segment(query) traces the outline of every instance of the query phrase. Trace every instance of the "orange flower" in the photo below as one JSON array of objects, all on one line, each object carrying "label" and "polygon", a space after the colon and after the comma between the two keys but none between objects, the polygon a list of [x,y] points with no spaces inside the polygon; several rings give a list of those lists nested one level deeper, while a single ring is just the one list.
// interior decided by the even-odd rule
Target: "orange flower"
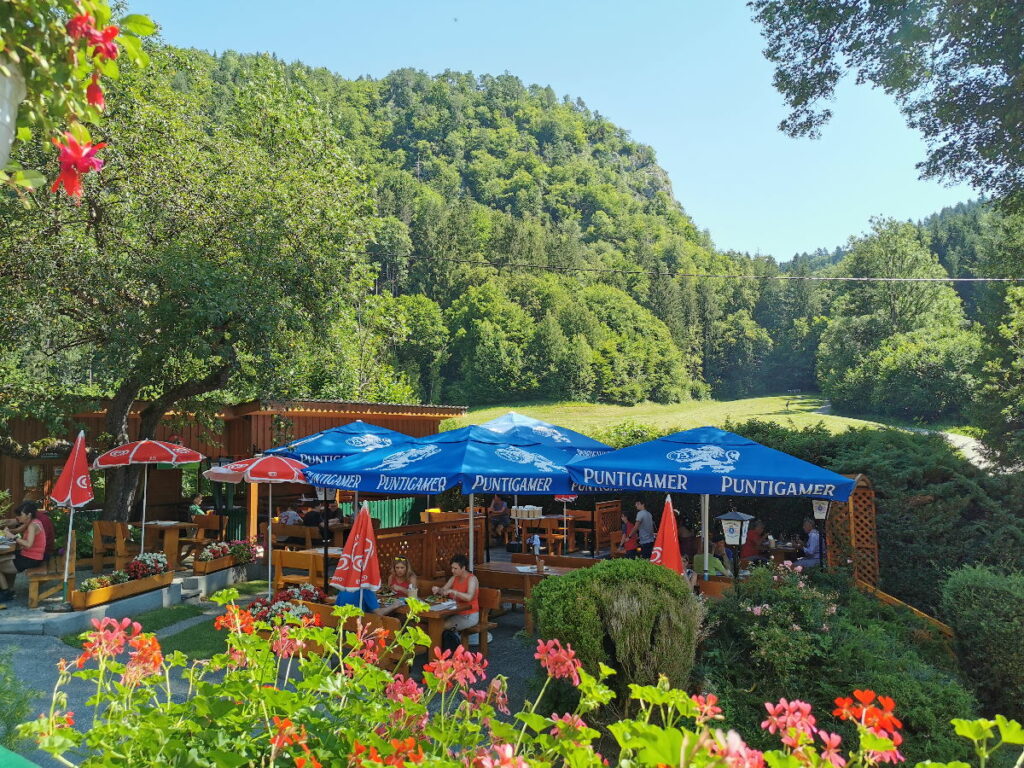
[{"label": "orange flower", "polygon": [[254,630],[254,620],[252,615],[247,611],[239,608],[233,604],[227,605],[227,613],[217,617],[215,621],[215,629],[225,629],[243,634],[252,634]]}]

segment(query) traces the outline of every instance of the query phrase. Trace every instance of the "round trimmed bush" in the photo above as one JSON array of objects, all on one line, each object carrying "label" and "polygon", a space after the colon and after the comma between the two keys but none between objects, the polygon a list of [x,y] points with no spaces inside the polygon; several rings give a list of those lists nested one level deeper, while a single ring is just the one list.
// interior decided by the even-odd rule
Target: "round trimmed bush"
[{"label": "round trimmed bush", "polygon": [[704,614],[703,606],[680,577],[662,566],[641,560],[617,559],[602,562],[556,578],[545,579],[534,588],[528,607],[536,616],[539,635],[544,639],[558,639],[572,646],[585,669],[595,674],[602,662],[618,671],[609,683],[621,694],[627,692],[629,683],[651,685],[657,682],[660,674],[665,675],[673,686],[685,688],[691,672]]},{"label": "round trimmed bush", "polygon": [[1024,573],[1001,573],[989,567],[971,566],[954,571],[943,585],[941,607],[942,615],[955,631],[955,646],[964,673],[971,683],[989,716],[998,713],[1017,720],[1024,719]]}]

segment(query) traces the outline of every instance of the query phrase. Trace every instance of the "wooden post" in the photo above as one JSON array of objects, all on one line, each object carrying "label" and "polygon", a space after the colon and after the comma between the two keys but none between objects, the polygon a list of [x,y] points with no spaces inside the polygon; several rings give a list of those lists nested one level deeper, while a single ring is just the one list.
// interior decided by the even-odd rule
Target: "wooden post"
[{"label": "wooden post", "polygon": [[259,532],[258,521],[258,491],[259,485],[254,483],[249,483],[247,502],[247,518],[246,537],[251,540],[258,537]]}]

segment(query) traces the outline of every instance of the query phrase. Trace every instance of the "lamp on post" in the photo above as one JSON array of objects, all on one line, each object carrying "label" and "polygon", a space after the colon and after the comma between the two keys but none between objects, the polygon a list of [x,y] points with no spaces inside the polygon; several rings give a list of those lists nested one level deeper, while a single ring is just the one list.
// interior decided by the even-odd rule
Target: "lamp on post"
[{"label": "lamp on post", "polygon": [[739,562],[740,548],[746,540],[750,524],[754,517],[733,509],[715,518],[721,525],[726,545],[734,549],[733,564],[734,581],[737,577],[739,570]]},{"label": "lamp on post", "polygon": [[826,539],[826,526],[824,521],[827,521],[828,514],[830,509],[830,504],[829,500],[816,499],[812,500],[813,516],[815,521],[823,521],[822,530],[820,533],[819,552],[819,567],[824,567],[824,554]]}]

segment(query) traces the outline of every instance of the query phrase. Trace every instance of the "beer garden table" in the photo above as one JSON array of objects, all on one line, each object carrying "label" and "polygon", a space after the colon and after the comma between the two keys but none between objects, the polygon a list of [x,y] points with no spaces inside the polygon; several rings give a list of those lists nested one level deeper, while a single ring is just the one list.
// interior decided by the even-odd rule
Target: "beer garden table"
[{"label": "beer garden table", "polygon": [[[158,535],[161,539],[161,547],[167,558],[168,570],[173,572],[179,568],[180,547],[179,542],[182,531],[199,528],[196,523],[184,523],[173,521],[146,521],[144,536],[147,543],[152,542]],[[133,523],[133,527],[141,527],[138,523]]]},{"label": "beer garden table", "polygon": [[[551,566],[545,566],[544,572],[538,572],[535,566],[529,565],[522,565],[506,562],[492,562],[479,564],[474,569],[481,586],[500,589],[521,589],[526,599],[531,595],[533,586],[541,580],[550,576],[561,576],[572,572],[577,569]],[[531,613],[526,609],[525,614],[525,627],[527,631],[533,633],[533,623]]]}]

